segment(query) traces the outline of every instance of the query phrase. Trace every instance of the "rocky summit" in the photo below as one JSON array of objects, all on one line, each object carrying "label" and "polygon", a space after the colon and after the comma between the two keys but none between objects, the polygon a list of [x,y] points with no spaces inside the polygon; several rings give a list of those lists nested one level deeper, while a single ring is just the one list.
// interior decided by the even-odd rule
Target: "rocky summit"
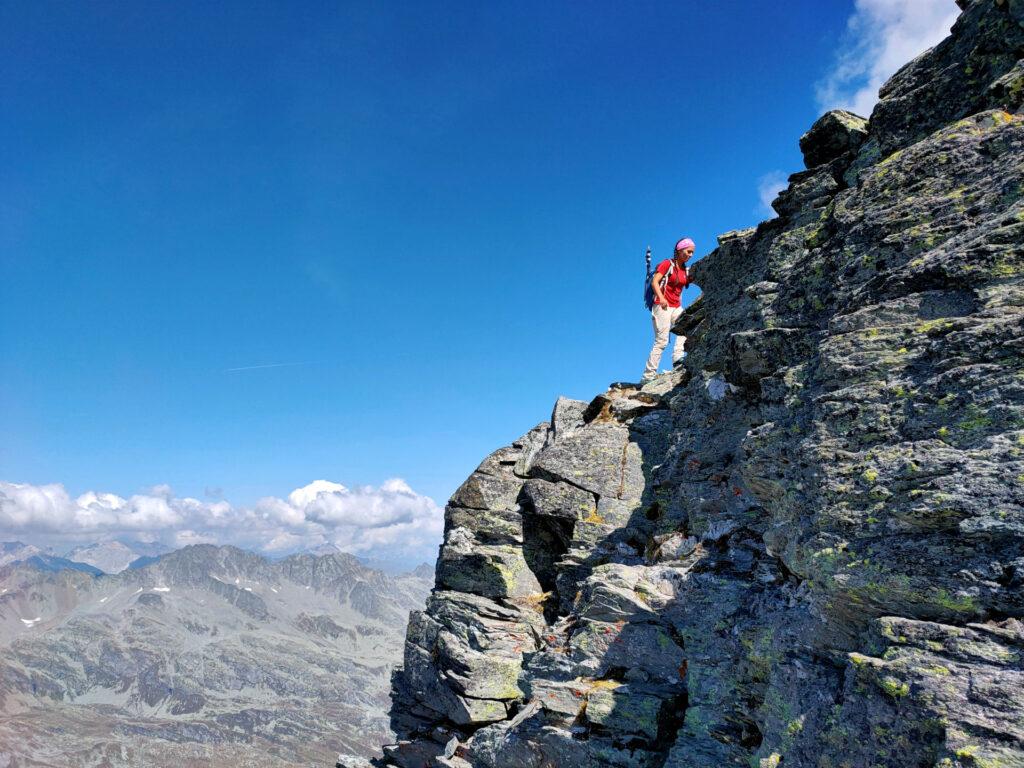
[{"label": "rocky summit", "polygon": [[642,387],[618,384],[589,402],[559,399],[549,420],[488,457],[450,499],[433,594],[409,622],[403,668],[393,676],[391,719],[398,741],[385,747],[381,765],[510,768],[566,766],[817,768],[1024,766],[1024,148],[1024,0],[966,0],[948,39],[905,66],[887,83],[869,120],[838,110],[821,117],[800,141],[807,165],[773,203],[779,217],[720,237],[719,247],[692,268],[703,294],[676,326],[690,338],[685,366]]}]

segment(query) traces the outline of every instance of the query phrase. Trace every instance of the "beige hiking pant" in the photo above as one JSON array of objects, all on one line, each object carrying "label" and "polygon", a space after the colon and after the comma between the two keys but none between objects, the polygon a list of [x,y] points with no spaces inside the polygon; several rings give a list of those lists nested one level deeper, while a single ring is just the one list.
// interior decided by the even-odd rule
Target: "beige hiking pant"
[{"label": "beige hiking pant", "polygon": [[[644,371],[643,378],[648,380],[656,375],[664,349],[667,345],[671,328],[680,317],[683,311],[682,307],[674,307],[664,308],[656,303],[651,312],[654,331],[654,342]],[[673,350],[673,364],[683,359],[686,337],[677,335]]]}]

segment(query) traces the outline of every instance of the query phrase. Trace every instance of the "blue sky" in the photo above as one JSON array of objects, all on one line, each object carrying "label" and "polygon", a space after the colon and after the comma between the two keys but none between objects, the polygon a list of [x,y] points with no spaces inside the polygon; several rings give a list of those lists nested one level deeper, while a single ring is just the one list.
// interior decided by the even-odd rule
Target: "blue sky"
[{"label": "blue sky", "polygon": [[[0,538],[51,540],[132,534],[166,537],[195,522],[179,515],[125,518],[38,511],[88,492],[179,500],[248,508],[323,478],[386,507],[388,490],[414,498],[434,517],[410,535],[424,552],[436,545],[438,506],[485,455],[545,418],[558,394],[588,399],[616,380],[637,380],[652,334],[641,300],[644,245],[663,257],[684,233],[706,254],[718,234],[768,217],[759,193],[802,167],[797,141],[826,105],[877,90],[877,45],[902,62],[956,10],[950,0],[926,0],[940,17],[908,44],[892,34],[921,19],[921,0],[795,1],[784,3],[722,2],[553,4],[269,2],[6,3],[0,10],[0,303],[0,482]],[[395,557],[404,534],[353,548]],[[226,528],[214,533],[188,529],[197,539],[258,543]],[[352,533],[345,527],[327,537],[345,546]]]}]

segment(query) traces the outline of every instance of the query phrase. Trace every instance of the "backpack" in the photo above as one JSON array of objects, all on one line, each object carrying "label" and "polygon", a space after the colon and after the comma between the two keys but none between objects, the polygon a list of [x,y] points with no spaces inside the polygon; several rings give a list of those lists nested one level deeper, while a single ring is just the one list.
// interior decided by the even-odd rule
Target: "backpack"
[{"label": "backpack", "polygon": [[[656,297],[652,285],[652,280],[654,273],[651,268],[651,250],[649,246],[646,251],[646,273],[644,295],[644,300],[645,306],[648,311],[652,311],[656,300]],[[663,289],[666,284],[675,267],[674,261],[672,261],[663,279],[662,284]]]}]

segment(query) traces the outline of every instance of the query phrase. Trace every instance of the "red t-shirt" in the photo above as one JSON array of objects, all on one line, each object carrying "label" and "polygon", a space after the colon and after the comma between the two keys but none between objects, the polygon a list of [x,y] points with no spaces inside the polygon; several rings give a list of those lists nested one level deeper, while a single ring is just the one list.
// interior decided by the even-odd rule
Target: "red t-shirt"
[{"label": "red t-shirt", "polygon": [[[685,266],[681,268],[675,265],[667,281],[662,283],[662,292],[671,307],[676,308],[681,306],[681,295],[683,290],[688,284],[688,280]],[[673,264],[673,260],[664,260],[657,267],[656,272],[662,275],[667,274],[670,266]],[[654,300],[658,301],[656,295]]]}]

